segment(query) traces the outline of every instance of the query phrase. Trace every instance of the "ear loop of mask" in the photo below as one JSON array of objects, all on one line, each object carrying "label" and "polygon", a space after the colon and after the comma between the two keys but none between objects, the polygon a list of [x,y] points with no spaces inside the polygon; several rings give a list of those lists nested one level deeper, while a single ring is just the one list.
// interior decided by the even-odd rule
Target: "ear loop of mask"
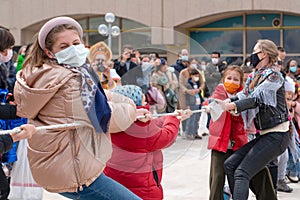
[{"label": "ear loop of mask", "polygon": [[57,60],[57,59],[54,53],[51,53],[53,52],[47,49],[47,52],[48,50],[51,55],[52,56],[54,57],[49,59],[53,60]]}]

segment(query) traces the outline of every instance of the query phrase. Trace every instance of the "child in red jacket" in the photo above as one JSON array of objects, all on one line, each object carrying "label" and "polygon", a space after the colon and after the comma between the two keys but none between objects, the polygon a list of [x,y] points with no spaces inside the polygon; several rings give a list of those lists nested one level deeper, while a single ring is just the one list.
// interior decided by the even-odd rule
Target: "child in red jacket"
[{"label": "child in red jacket", "polygon": [[[163,166],[163,160],[162,149],[171,145],[175,140],[177,135],[180,122],[180,117],[182,121],[191,115],[191,110],[188,114],[182,115],[178,117],[174,116],[161,117],[145,122],[137,121],[129,127],[126,131],[117,133],[112,133],[111,137],[113,145],[113,153],[111,159],[107,162],[107,166],[104,171],[105,174],[123,185],[129,189],[144,200],[154,200],[163,199],[163,190],[161,185]],[[134,101],[138,108],[145,108],[149,110],[149,106],[141,106],[144,104],[144,100],[141,88],[133,85],[124,85],[126,86],[116,87],[113,91],[128,97]]]},{"label": "child in red jacket", "polygon": [[[225,173],[223,165],[226,159],[236,150],[242,146],[247,143],[247,136],[245,131],[244,126],[243,120],[241,116],[234,116],[227,112],[223,112],[221,116],[215,121],[211,121],[209,128],[210,135],[208,141],[208,148],[213,150],[211,152],[210,177],[210,195],[209,199],[212,200],[219,199],[223,199],[223,188],[225,181]],[[237,66],[233,66],[227,68],[224,73],[222,79],[222,83],[217,86],[212,94],[212,98],[224,100],[234,95],[238,92],[242,90],[243,78],[243,72],[241,68]]]}]

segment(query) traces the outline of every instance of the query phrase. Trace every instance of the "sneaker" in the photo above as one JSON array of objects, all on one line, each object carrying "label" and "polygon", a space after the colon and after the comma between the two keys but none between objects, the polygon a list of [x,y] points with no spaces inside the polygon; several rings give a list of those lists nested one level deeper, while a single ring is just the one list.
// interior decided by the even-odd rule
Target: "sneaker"
[{"label": "sneaker", "polygon": [[224,200],[231,200],[232,195],[231,194],[230,189],[228,185],[224,185],[223,190],[223,194]]},{"label": "sneaker", "polygon": [[194,138],[197,139],[202,139],[202,137],[197,134],[196,134]]},{"label": "sneaker", "polygon": [[195,138],[195,136],[190,134],[186,134],[186,138],[190,140],[194,140]]},{"label": "sneaker", "polygon": [[282,192],[286,192],[289,193],[293,191],[293,189],[288,186],[284,179],[280,180],[278,180],[277,186],[277,190]]},{"label": "sneaker", "polygon": [[294,183],[298,183],[299,182],[299,178],[296,176],[285,175],[287,176],[287,177],[290,181],[290,182]]},{"label": "sneaker", "polygon": [[202,136],[208,136],[210,134],[206,133],[202,133]]}]

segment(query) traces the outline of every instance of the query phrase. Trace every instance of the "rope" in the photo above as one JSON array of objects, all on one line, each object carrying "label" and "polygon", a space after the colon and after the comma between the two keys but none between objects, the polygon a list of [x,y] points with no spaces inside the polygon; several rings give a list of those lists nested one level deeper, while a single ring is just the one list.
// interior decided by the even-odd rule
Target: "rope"
[{"label": "rope", "polygon": [[[37,131],[46,130],[62,130],[78,128],[82,126],[84,126],[79,123],[78,123],[74,122],[76,123],[64,124],[60,124],[45,126],[36,127]],[[17,133],[21,132],[21,129],[19,128],[15,128],[11,130],[4,130],[0,131],[0,135],[15,133]]]},{"label": "rope", "polygon": [[[172,113],[167,113],[153,114],[152,117],[156,117],[169,116],[177,116],[178,114],[176,111]],[[192,113],[206,112],[206,110],[204,109],[201,109],[197,110],[193,110]],[[143,115],[141,116],[137,116],[137,119],[141,119],[146,117]]]},{"label": "rope", "polygon": [[[74,122],[76,123],[62,124],[60,124],[45,126],[36,127],[37,131],[46,130],[62,130],[78,128],[84,125],[81,124],[79,123]],[[18,127],[11,130],[0,130],[0,135],[17,133],[21,132],[21,129]],[[153,114],[152,117],[172,116],[177,116],[178,114],[176,111],[172,113],[167,113]],[[205,109],[200,109],[198,110],[193,110],[192,113],[205,112]],[[137,116],[137,119],[142,119],[146,117],[147,116],[143,115],[141,116]]]}]

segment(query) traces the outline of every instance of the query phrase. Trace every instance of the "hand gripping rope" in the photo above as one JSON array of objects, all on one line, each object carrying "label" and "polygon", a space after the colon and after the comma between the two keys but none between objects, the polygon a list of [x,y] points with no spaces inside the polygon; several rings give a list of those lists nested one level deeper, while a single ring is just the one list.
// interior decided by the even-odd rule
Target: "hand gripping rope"
[{"label": "hand gripping rope", "polygon": [[[223,110],[219,104],[214,101],[207,106],[202,106],[202,109],[197,110],[193,110],[192,113],[207,112],[205,113],[209,112],[211,115],[213,121],[217,120],[220,116],[222,114]],[[37,131],[46,130],[62,130],[78,128],[83,126],[83,125],[77,122],[73,123],[65,124],[60,124],[45,126],[36,127]],[[11,130],[4,130],[0,131],[0,135],[15,133],[17,133],[21,132],[21,129],[18,127]],[[172,116],[177,116],[179,113],[175,111],[176,112],[171,113],[167,113],[153,114],[152,117]],[[146,117],[146,116],[142,115],[144,116],[137,116],[137,119],[142,119]],[[187,111],[184,111],[183,114],[186,114]]]}]

